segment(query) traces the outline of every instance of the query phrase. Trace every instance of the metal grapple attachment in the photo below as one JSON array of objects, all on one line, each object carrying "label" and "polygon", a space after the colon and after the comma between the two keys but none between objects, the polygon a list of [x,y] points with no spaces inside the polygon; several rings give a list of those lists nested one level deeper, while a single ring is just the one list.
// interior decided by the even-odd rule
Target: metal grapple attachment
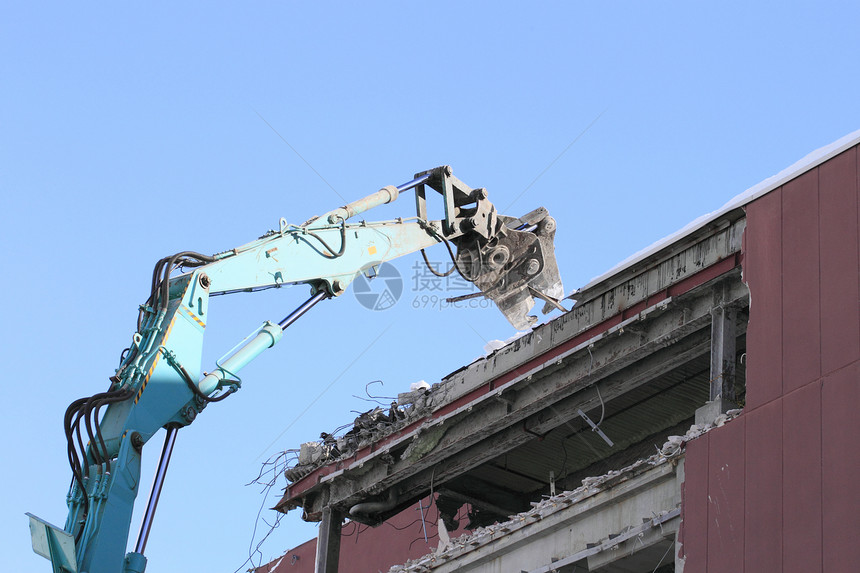
[{"label": "metal grapple attachment", "polygon": [[521,218],[516,218],[498,215],[499,227],[489,239],[484,240],[472,234],[466,234],[452,241],[457,245],[457,264],[464,276],[476,285],[483,295],[492,300],[513,326],[519,330],[527,330],[537,321],[537,317],[529,314],[537,297],[545,302],[543,312],[547,313],[556,308],[565,310],[558,302],[565,296],[554,252],[555,221],[542,206]]},{"label": "metal grapple attachment", "polygon": [[498,214],[485,189],[469,187],[453,175],[450,166],[443,166],[414,175],[416,179],[407,186],[416,188],[417,212],[419,219],[427,220],[425,185],[441,194],[444,202],[445,216],[440,229],[442,237],[457,246],[456,265],[466,279],[474,283],[484,296],[493,300],[512,325],[519,330],[528,330],[538,319],[528,314],[534,305],[534,298],[542,299],[546,303],[542,312],[546,313],[555,308],[565,310],[558,302],[565,296],[554,252],[555,221],[543,206],[518,219]]}]

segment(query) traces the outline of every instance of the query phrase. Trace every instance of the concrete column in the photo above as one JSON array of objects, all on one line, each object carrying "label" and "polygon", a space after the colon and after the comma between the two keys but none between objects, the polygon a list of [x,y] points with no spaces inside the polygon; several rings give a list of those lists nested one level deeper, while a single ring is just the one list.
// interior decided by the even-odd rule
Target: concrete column
[{"label": "concrete column", "polygon": [[735,402],[734,390],[736,371],[735,367],[736,357],[736,324],[737,310],[731,307],[719,306],[711,310],[712,320],[711,338],[710,389],[710,400],[715,400],[721,396],[724,401]]},{"label": "concrete column", "polygon": [[341,532],[343,520],[343,515],[338,511],[327,506],[322,509],[322,515],[317,542],[315,568],[315,573],[338,573],[339,554],[341,538]]},{"label": "concrete column", "polygon": [[736,377],[736,368],[737,308],[724,304],[724,287],[719,286],[715,289],[714,306],[711,310],[712,323],[711,329],[710,377],[709,402],[695,411],[695,423],[699,425],[713,423],[717,416],[737,407],[734,388]]},{"label": "concrete column", "polygon": [[696,410],[694,422],[698,425],[712,423],[719,415],[737,407],[735,394],[736,368],[737,309],[728,302],[730,285],[724,281],[715,286],[713,294],[713,305],[710,312],[712,320],[711,330],[710,377],[709,400],[704,406]]}]

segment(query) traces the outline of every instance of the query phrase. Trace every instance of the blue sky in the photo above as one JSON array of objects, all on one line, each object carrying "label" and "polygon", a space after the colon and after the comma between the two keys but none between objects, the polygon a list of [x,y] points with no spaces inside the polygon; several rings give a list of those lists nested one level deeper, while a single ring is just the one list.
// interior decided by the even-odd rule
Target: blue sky
[{"label": "blue sky", "polygon": [[[499,211],[516,216],[545,205],[557,220],[556,252],[567,292],[813,150],[859,128],[857,6],[848,4],[638,2],[458,3],[202,3],[130,5],[8,2],[0,10],[0,229],[4,245],[0,342],[6,378],[1,429],[7,437],[0,552],[9,571],[48,571],[49,563],[31,552],[25,510],[62,525],[69,478],[60,420],[71,400],[103,390],[134,330],[137,306],[146,298],[152,265],[162,256],[186,249],[212,254],[252,240],[285,218],[297,223],[432,167],[447,163],[467,185],[487,188]],[[233,571],[245,561],[260,504],[274,504],[248,486],[264,458],[339,427],[370,406],[354,397],[372,380],[384,380],[384,395],[395,395],[420,378],[432,383],[482,354],[486,341],[511,337],[513,330],[494,309],[442,309],[419,297],[438,294],[413,288],[415,257],[396,262],[406,284],[396,307],[375,313],[360,306],[351,292],[320,305],[287,332],[282,342],[243,372],[244,388],[181,430],[147,551],[150,571]],[[278,321],[308,296],[306,287],[213,300],[204,368],[266,319]],[[263,562],[315,535],[316,528],[289,514],[262,548]],[[371,220],[413,215],[413,201],[406,193],[398,202],[365,215]],[[157,437],[145,451],[143,506],[160,446]],[[441,246],[430,258],[446,261]]]}]

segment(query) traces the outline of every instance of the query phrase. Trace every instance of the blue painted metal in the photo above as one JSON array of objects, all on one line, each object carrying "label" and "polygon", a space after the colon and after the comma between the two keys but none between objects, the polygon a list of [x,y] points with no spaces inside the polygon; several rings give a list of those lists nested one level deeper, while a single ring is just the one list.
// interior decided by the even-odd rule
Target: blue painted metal
[{"label": "blue painted metal", "polygon": [[[161,428],[175,429],[192,423],[213,393],[238,387],[237,372],[281,339],[283,330],[323,298],[340,295],[359,274],[388,261],[476,229],[485,237],[495,217],[492,205],[463,210],[463,205],[487,197],[483,190],[472,190],[451,176],[450,167],[428,171],[398,187],[390,186],[298,227],[281,220],[280,228],[238,248],[219,253],[191,271],[169,279],[168,301],[160,301],[158,309],[143,304],[140,325],[114,379],[112,398],[120,391],[129,393],[108,403],[98,427],[99,445],[88,443],[83,462],[83,486],[74,480],[67,497],[69,511],[64,530],[31,525],[35,547],[52,561],[54,569],[92,573],[143,573],[146,563],[143,551],[151,517],[141,530],[143,541],[134,552],[124,555],[133,507],[140,485],[140,449]],[[204,377],[200,366],[210,296],[304,283],[311,285],[313,297],[279,324],[267,322]],[[401,191],[417,187],[419,218],[346,225],[345,220],[380,204],[395,200]],[[425,183],[442,192],[446,216],[445,221],[427,221],[422,210]],[[468,213],[465,228],[458,217],[460,213]],[[479,215],[486,218],[487,224],[479,228]]]},{"label": "blue painted metal", "polygon": [[123,571],[123,573],[144,573],[147,562],[146,558],[143,554],[136,552],[131,552],[126,555]]},{"label": "blue painted metal", "polygon": [[[359,273],[370,267],[434,245],[440,241],[419,226],[417,218],[350,225],[341,226],[320,222],[321,218],[305,227],[286,227],[280,231],[237,248],[216,262],[204,267],[212,282],[211,295],[305,283],[313,284],[335,295],[341,294]],[[324,246],[323,242],[336,250],[340,248],[342,234],[347,237],[347,244],[342,256],[336,257]]]},{"label": "blue painted metal", "polygon": [[267,321],[252,339],[224,361],[220,361],[216,370],[203,378],[198,384],[198,388],[205,394],[210,395],[225,382],[235,378],[237,373],[266,349],[271,347],[279,341],[283,335],[283,330],[277,324]]}]

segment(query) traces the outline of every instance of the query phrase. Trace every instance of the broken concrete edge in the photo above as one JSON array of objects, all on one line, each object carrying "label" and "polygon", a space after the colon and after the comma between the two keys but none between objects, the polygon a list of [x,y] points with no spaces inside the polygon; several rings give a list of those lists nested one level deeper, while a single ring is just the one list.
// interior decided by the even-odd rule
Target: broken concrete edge
[{"label": "broken concrete edge", "polygon": [[[447,424],[449,420],[461,415],[468,415],[474,407],[486,400],[495,398],[507,388],[520,383],[529,384],[530,374],[556,362],[568,354],[577,352],[615,332],[623,332],[630,322],[650,315],[651,310],[639,308],[643,303],[629,310],[632,316],[623,322],[620,318],[626,314],[617,315],[609,324],[603,322],[600,326],[606,328],[595,334],[598,329],[592,329],[581,336],[572,338],[545,354],[529,361],[513,372],[490,381],[472,392],[442,406],[414,420],[408,418],[386,428],[363,448],[346,455],[342,451],[339,459],[322,459],[299,474],[299,481],[285,488],[285,496],[277,506],[277,510],[285,512],[292,508],[303,507],[300,499],[323,483],[337,478],[346,472],[360,470],[364,465],[409,443],[416,437],[431,431],[436,425]],[[680,297],[700,285],[732,273],[739,273],[740,256],[736,255],[701,271],[673,288],[673,294]],[[651,309],[659,311],[669,304],[672,299],[657,297],[660,301]],[[446,392],[440,392],[438,396],[444,396]]]},{"label": "broken concrete edge", "polygon": [[564,299],[574,301],[574,308],[584,305],[598,298],[604,293],[614,289],[624,282],[626,277],[639,275],[674,257],[688,245],[698,243],[717,232],[730,227],[740,220],[745,219],[745,211],[742,204],[728,209],[699,217],[674,234],[632,255],[608,271],[583,286],[576,289]]},{"label": "broken concrete edge", "polygon": [[591,290],[587,299],[578,300],[571,310],[512,338],[504,345],[445,376],[442,380],[442,386],[451,388],[454,400],[474,386],[475,379],[483,379],[489,375],[499,377],[519,369],[523,364],[568,340],[609,322],[619,315],[626,320],[636,306],[648,307],[659,301],[661,294],[669,298],[684,292],[680,285],[711,268],[720,268],[734,258],[736,265],[742,248],[742,237],[746,224],[745,214],[742,209],[737,209],[707,228],[707,234],[698,234],[686,238],[688,242],[670,245],[648,260],[648,266],[637,265],[619,272],[612,281],[602,284],[599,291]]},{"label": "broken concrete edge", "polygon": [[[336,448],[341,455],[347,448],[356,458],[362,449],[369,448],[371,454],[373,444],[414,424],[410,430],[420,429],[417,424],[428,413],[433,413],[447,403],[440,388],[460,384],[470,388],[464,379],[470,373],[479,374],[479,368],[490,369],[496,377],[519,368],[523,362],[568,338],[575,336],[611,318],[611,314],[578,322],[578,327],[560,337],[555,332],[562,329],[569,316],[585,316],[590,314],[584,307],[597,302],[604,306],[603,296],[617,297],[622,286],[632,286],[638,279],[646,285],[646,301],[649,296],[651,281],[647,274],[666,274],[662,268],[688,251],[726,233],[724,245],[728,253],[719,252],[716,259],[707,262],[714,265],[730,254],[740,252],[740,241],[745,225],[744,207],[750,202],[773,190],[784,183],[860,142],[860,129],[825,147],[820,148],[779,173],[738,195],[720,209],[697,219],[682,229],[635,254],[577,290],[568,297],[575,300],[575,306],[566,313],[511,339],[490,353],[451,373],[433,386],[427,411],[416,405],[412,412],[403,411],[406,422],[380,428],[378,433],[362,436],[351,450],[338,443]],[[295,484],[319,468],[351,456],[347,455],[336,456],[322,448],[322,455],[312,456],[312,463],[302,463],[288,471],[288,479]],[[665,288],[685,278],[686,269],[679,266],[677,271],[671,270]],[[622,312],[631,301],[621,296],[614,310]],[[695,272],[709,265],[702,261],[696,261],[697,269],[688,272]],[[710,409],[700,411],[700,417],[709,417],[713,415]],[[526,347],[526,355],[518,353],[520,347]],[[456,394],[447,398],[456,400]]]},{"label": "broken concrete edge", "polygon": [[[719,415],[713,422],[702,425],[695,424],[682,436],[670,436],[654,455],[639,460],[619,470],[613,470],[602,475],[583,479],[580,487],[574,490],[565,491],[532,504],[532,509],[512,516],[508,521],[476,529],[472,533],[450,540],[448,547],[438,547],[424,556],[391,567],[388,573],[425,573],[452,560],[493,543],[515,532],[523,530],[553,514],[563,511],[666,464],[676,464],[683,456],[684,444],[714,429],[722,426],[742,413],[739,408]],[[617,545],[620,540],[616,538],[632,532],[632,525],[616,534],[594,542],[589,549],[597,552]],[[655,515],[652,519],[638,527],[658,527],[661,523],[680,515],[680,507]]]},{"label": "broken concrete edge", "polygon": [[[401,432],[415,423],[423,420],[433,410],[434,400],[442,395],[437,392],[439,384],[435,384],[428,390],[418,390],[398,394],[398,400],[392,404],[387,413],[380,407],[369,410],[356,417],[352,426],[343,436],[333,436],[323,433],[321,440],[308,442],[301,444],[296,465],[287,469],[284,474],[290,482],[298,482],[316,469],[324,466],[354,458],[358,452],[397,432]],[[420,431],[419,425],[415,430]]]},{"label": "broken concrete edge", "polygon": [[[338,441],[336,453],[321,446],[321,454],[304,463],[287,470],[286,476],[293,483],[286,488],[287,496],[276,506],[280,512],[299,506],[290,498],[313,489],[320,482],[335,478],[346,470],[360,468],[375,455],[382,455],[425,430],[493,395],[560,359],[561,354],[566,354],[617,329],[623,329],[626,323],[668,305],[672,299],[716,278],[740,268],[742,259],[741,250],[746,221],[742,214],[739,218],[711,230],[711,235],[696,238],[698,242],[667,250],[666,259],[646,269],[627,269],[629,273],[638,272],[602,296],[591,300],[585,308],[577,305],[570,311],[539,326],[489,355],[453,372],[409,403],[406,393],[402,394],[405,400],[397,405],[403,419],[359,431],[355,443],[348,445]],[[307,448],[316,448],[312,442],[306,442]]]},{"label": "broken concrete edge", "polygon": [[[557,362],[564,355],[575,352],[616,331],[620,331],[629,323],[669,304],[672,299],[654,295],[658,302],[654,306],[641,309],[637,306],[629,310],[632,316],[618,323],[617,318],[625,314],[615,315],[617,324],[611,321],[606,321],[554,348],[552,355],[544,363],[539,356],[521,365],[516,370],[489,382],[491,390],[486,389],[487,384],[453,400],[448,399],[450,395],[439,383],[435,384],[421,396],[411,396],[415,392],[400,394],[399,407],[403,417],[393,422],[378,424],[372,428],[363,428],[354,447],[346,447],[341,439],[337,440],[337,450],[335,455],[325,447],[325,441],[304,443],[304,448],[317,453],[307,453],[298,465],[287,470],[287,478],[295,484],[321,468],[331,466],[337,468],[327,475],[318,476],[317,482],[328,479],[346,467],[367,461],[377,452],[382,455],[402,442],[430,429],[448,418],[472,407],[482,400],[495,396],[509,386],[543,368],[549,363]],[[738,258],[729,258],[687,279],[691,289],[701,283],[736,269],[738,265]],[[572,343],[578,342],[583,335],[592,337],[558,354]],[[677,284],[676,296],[685,293],[684,284]],[[374,409],[356,418],[357,423],[360,418],[380,409]],[[541,362],[536,367],[528,368],[535,361]],[[415,398],[415,403],[408,404],[409,397]]]}]

